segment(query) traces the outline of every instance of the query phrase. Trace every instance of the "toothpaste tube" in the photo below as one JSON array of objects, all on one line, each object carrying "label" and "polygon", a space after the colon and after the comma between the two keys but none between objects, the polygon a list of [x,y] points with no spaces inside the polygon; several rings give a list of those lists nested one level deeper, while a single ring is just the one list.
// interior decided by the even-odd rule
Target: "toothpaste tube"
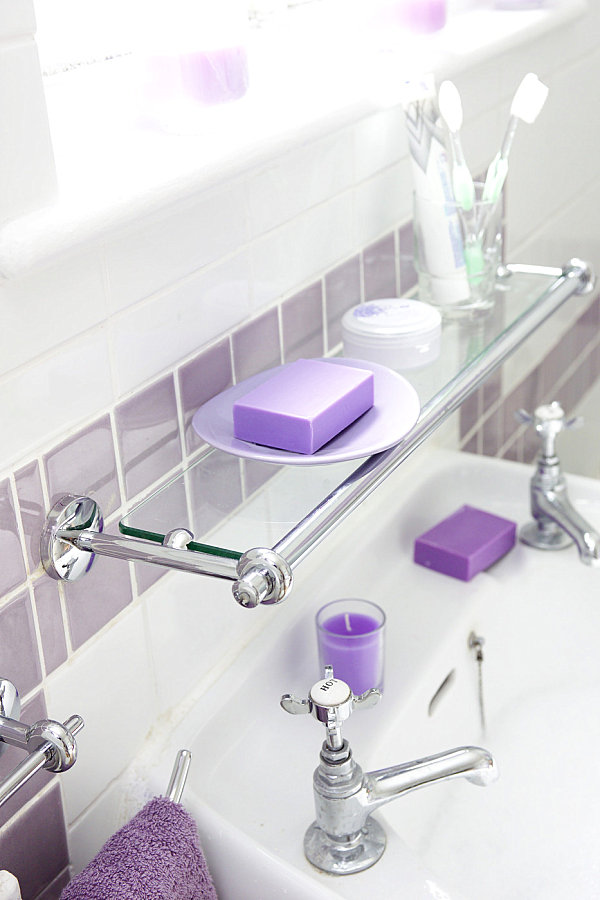
[{"label": "toothpaste tube", "polygon": [[464,241],[453,193],[450,170],[444,139],[444,133],[438,122],[439,118],[432,75],[407,83],[402,94],[414,183],[416,231],[419,267],[429,275],[432,302],[442,305],[449,305],[468,300],[470,293],[464,254]]}]

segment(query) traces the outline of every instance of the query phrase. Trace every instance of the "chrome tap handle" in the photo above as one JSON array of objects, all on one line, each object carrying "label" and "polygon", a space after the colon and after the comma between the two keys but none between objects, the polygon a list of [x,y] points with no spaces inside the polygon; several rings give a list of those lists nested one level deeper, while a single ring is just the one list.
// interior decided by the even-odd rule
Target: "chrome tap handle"
[{"label": "chrome tap handle", "polygon": [[373,688],[358,696],[354,695],[348,685],[343,681],[334,677],[332,667],[328,665],[325,669],[325,678],[313,685],[310,690],[308,699],[301,699],[289,694],[282,695],[280,704],[285,711],[291,714],[312,714],[315,719],[325,725],[327,730],[327,741],[331,749],[341,749],[343,742],[341,736],[341,727],[344,721],[349,718],[354,708],[370,708],[378,703],[382,693],[377,689]]},{"label": "chrome tap handle", "polygon": [[563,430],[580,427],[583,423],[583,419],[579,417],[566,418],[566,415],[559,402],[554,401],[549,404],[545,404],[536,408],[532,415],[521,408],[515,413],[515,417],[520,423],[532,425],[541,438],[542,444],[542,455],[547,458],[555,457],[555,444],[557,436]]}]

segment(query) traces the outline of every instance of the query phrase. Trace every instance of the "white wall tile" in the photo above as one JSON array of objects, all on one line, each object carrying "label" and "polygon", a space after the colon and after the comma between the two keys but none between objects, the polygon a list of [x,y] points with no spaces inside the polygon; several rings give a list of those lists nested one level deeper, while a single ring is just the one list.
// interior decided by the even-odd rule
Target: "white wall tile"
[{"label": "white wall tile", "polygon": [[404,221],[412,218],[412,180],[409,161],[407,156],[399,163],[383,171],[357,186],[355,190],[357,245],[363,247]]},{"label": "white wall tile", "polygon": [[249,173],[247,183],[250,236],[254,238],[289,220],[308,209],[351,187],[353,179],[353,154],[352,129],[346,128],[277,157],[257,170]]},{"label": "white wall tile", "polygon": [[46,681],[46,697],[49,717],[62,720],[75,713],[84,717],[85,726],[77,738],[79,751],[77,763],[62,780],[68,822],[73,822],[125,767],[141,746],[155,719],[156,707],[153,676],[145,643],[141,608],[139,606],[124,613],[99,639],[95,639]]},{"label": "white wall tile", "polygon": [[247,219],[245,195],[241,181],[210,190],[188,202],[152,216],[151,220],[122,232],[106,243],[106,260],[110,289],[111,311],[121,310],[239,249],[247,241]]},{"label": "white wall tile", "polygon": [[408,149],[404,113],[399,105],[381,111],[358,122],[354,128],[355,162],[355,180],[359,182],[369,178],[381,170],[393,165],[408,154]]},{"label": "white wall tile", "polygon": [[304,213],[285,225],[254,241],[251,247],[254,292],[253,305],[254,311],[298,289],[357,250],[354,222],[353,196],[351,192],[344,193]]},{"label": "white wall tile", "polygon": [[119,395],[123,395],[200,348],[218,335],[232,328],[250,314],[250,294],[249,267],[246,253],[242,252],[218,265],[199,273],[112,319],[110,325]]},{"label": "white wall tile", "polygon": [[33,4],[32,0],[0,0],[0,40],[18,35],[28,34],[30,35],[34,33],[36,25]]},{"label": "white wall tile", "polygon": [[522,135],[517,134],[511,158],[509,177],[509,224],[513,241],[517,244],[526,239],[535,228],[543,224],[574,197],[582,196],[598,173],[597,151],[600,129],[598,118],[592,111],[600,108],[600,83],[597,74],[600,63],[600,54],[595,54],[573,66],[558,72],[548,80],[550,91],[545,107],[534,125],[526,127],[526,139],[519,140]]},{"label": "white wall tile", "polygon": [[2,310],[2,327],[0,331],[0,375],[39,356],[59,344],[105,320],[107,316],[107,307],[103,268],[99,253],[89,251],[73,255],[57,265],[35,270],[17,278],[0,281],[0,303]]},{"label": "white wall tile", "polygon": [[150,646],[157,679],[158,709],[162,714],[183,700],[194,686],[210,675],[213,668],[227,665],[254,634],[268,623],[270,607],[262,607],[255,610],[244,609],[235,602],[231,590],[231,582],[185,573],[171,572],[144,595],[144,613],[147,619]]},{"label": "white wall tile", "polygon": [[114,401],[110,361],[105,328],[101,327],[63,345],[57,345],[52,353],[39,358],[29,366],[15,370],[0,380],[0,418],[5,424],[0,449],[0,467],[4,468],[19,459],[26,459],[32,452],[50,447],[83,421],[92,418]]}]

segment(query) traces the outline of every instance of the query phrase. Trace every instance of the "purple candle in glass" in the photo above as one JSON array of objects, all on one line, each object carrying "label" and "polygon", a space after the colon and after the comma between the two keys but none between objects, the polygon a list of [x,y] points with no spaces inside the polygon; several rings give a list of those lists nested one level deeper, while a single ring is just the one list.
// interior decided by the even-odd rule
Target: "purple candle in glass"
[{"label": "purple candle in glass", "polygon": [[341,599],[327,604],[318,611],[316,619],[320,669],[331,664],[335,677],[347,683],[356,696],[372,688],[383,689],[384,639],[385,615],[382,609],[370,601],[359,599]]}]

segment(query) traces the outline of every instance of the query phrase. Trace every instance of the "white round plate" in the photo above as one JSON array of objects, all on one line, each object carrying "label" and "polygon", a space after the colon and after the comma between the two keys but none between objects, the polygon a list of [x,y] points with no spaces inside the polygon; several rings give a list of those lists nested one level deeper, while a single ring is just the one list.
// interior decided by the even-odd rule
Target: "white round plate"
[{"label": "white round plate", "polygon": [[285,367],[278,367],[261,372],[230,388],[203,404],[193,416],[192,424],[197,434],[211,446],[237,456],[278,464],[303,465],[329,464],[369,456],[395,445],[407,434],[417,421],[420,411],[420,404],[416,390],[403,376],[386,367],[369,361],[344,358],[331,358],[324,361],[334,364],[366,369],[374,373],[374,406],[313,454],[303,454],[250,443],[236,438],[233,429],[233,405],[237,400]]}]

